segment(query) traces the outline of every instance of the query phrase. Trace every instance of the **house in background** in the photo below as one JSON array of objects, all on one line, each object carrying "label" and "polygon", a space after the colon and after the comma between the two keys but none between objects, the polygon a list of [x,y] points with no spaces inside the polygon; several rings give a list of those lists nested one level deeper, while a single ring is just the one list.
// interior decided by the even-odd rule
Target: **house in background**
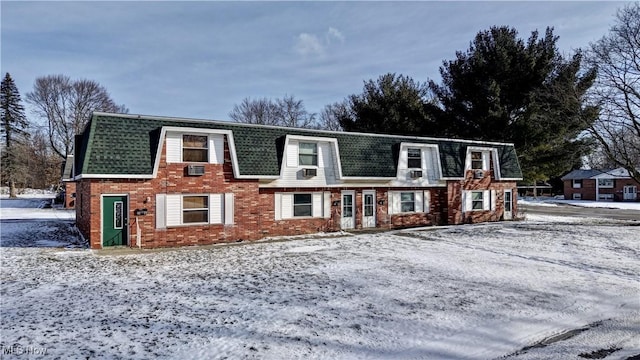
[{"label": "house in background", "polygon": [[605,169],[574,170],[561,178],[564,184],[564,195],[566,200],[616,201],[638,201],[638,188],[640,184],[631,177],[628,171],[623,168]]},{"label": "house in background", "polygon": [[117,245],[147,248],[207,244],[259,239],[264,237],[371,228],[387,229],[441,224],[457,224],[511,219],[517,210],[516,181],[523,178],[513,144],[401,136],[323,131],[225,122],[122,114],[94,113],[83,132],[76,137],[75,153],[76,215],[77,226],[94,249]]}]

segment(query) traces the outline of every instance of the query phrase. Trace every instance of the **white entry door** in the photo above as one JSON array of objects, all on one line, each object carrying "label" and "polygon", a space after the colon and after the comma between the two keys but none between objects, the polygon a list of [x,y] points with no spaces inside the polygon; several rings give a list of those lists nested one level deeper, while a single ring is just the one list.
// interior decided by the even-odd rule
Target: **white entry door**
[{"label": "white entry door", "polygon": [[635,201],[637,198],[637,187],[635,186],[624,186],[623,191],[623,200],[627,200]]},{"label": "white entry door", "polygon": [[342,204],[341,227],[343,229],[351,229],[355,228],[354,205],[355,195],[355,191],[342,191]]},{"label": "white entry door", "polygon": [[373,190],[363,191],[363,219],[362,228],[376,228],[376,212],[375,191]]},{"label": "white entry door", "polygon": [[512,211],[513,203],[512,194],[512,190],[504,190],[504,214],[503,216],[505,220],[511,220],[512,218]]}]

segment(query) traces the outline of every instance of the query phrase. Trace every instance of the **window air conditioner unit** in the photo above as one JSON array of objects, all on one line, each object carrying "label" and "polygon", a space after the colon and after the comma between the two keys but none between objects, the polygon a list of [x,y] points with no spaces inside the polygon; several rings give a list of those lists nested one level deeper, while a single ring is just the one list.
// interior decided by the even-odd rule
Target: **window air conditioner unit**
[{"label": "window air conditioner unit", "polygon": [[474,173],[474,178],[476,179],[480,179],[484,178],[484,171],[482,170],[475,170]]},{"label": "window air conditioner unit", "polygon": [[317,169],[313,168],[306,168],[302,170],[303,174],[303,176],[307,178],[317,176]]},{"label": "window air conditioner unit", "polygon": [[205,167],[202,165],[188,165],[187,170],[187,174],[191,176],[200,176],[204,175],[205,171]]},{"label": "window air conditioner unit", "polygon": [[410,177],[414,179],[421,178],[423,176],[423,172],[420,170],[411,170],[410,173]]}]

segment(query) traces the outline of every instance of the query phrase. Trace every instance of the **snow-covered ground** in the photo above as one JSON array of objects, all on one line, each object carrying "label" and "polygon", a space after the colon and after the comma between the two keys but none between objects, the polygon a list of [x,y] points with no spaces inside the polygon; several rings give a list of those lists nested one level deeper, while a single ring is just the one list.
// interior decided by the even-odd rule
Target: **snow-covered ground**
[{"label": "snow-covered ground", "polygon": [[556,199],[551,197],[538,197],[537,199],[532,197],[528,197],[523,199],[518,198],[518,204],[533,206],[557,206],[560,204],[566,204],[580,207],[603,208],[617,209],[634,210],[640,210],[640,202],[625,202],[603,201],[573,200]]},{"label": "snow-covered ground", "polygon": [[[314,237],[183,249],[101,251],[73,248],[78,242],[73,228],[59,209],[27,209],[37,202],[1,199],[0,340],[4,359],[30,349],[30,358],[168,358],[201,359],[245,358],[276,359],[306,358],[319,359],[527,359],[588,358],[625,359],[640,354],[640,226],[622,222],[609,223],[580,219],[533,217],[524,222],[497,223],[364,234]],[[19,213],[27,220],[15,220]]]}]

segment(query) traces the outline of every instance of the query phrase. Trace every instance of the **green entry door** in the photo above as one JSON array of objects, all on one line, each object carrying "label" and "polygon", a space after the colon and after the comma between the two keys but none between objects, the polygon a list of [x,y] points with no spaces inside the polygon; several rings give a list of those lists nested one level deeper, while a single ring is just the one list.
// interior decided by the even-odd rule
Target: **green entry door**
[{"label": "green entry door", "polygon": [[110,246],[127,245],[128,231],[128,221],[127,196],[105,196],[103,199],[103,217],[102,221],[103,227],[103,237],[102,242],[103,246]]}]

